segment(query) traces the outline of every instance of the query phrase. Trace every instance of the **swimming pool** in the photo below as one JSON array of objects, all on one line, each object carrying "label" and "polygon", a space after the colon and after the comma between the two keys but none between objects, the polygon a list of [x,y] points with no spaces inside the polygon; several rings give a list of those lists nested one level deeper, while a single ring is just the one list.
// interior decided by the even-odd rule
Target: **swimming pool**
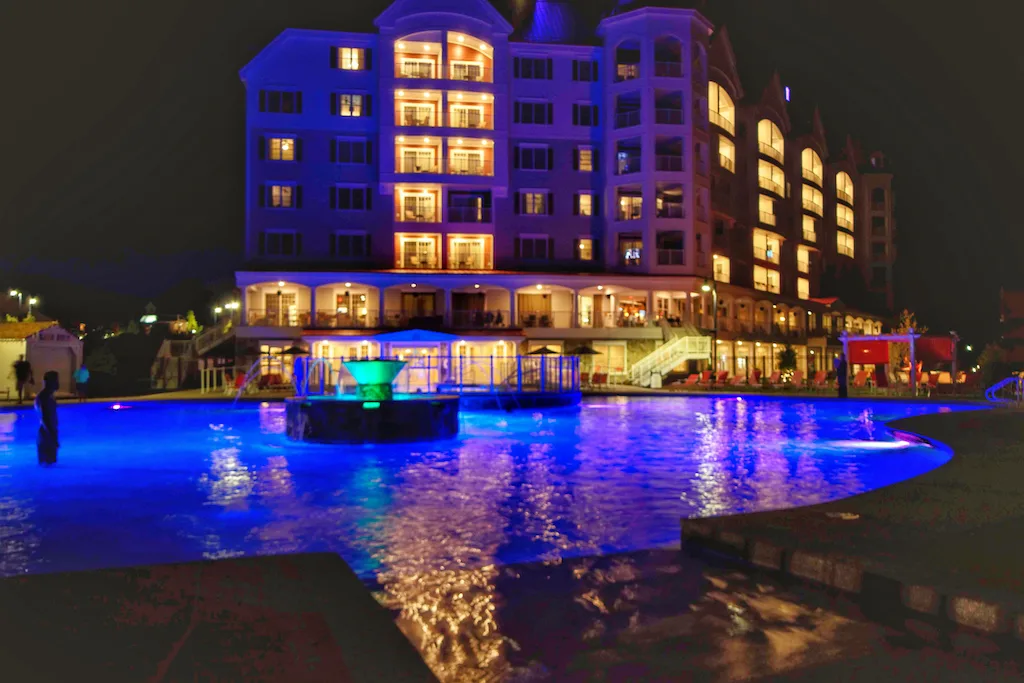
[{"label": "swimming pool", "polygon": [[290,442],[284,434],[284,404],[242,405],[144,402],[122,405],[66,405],[61,407],[62,449],[57,468],[39,468],[33,447],[37,420],[33,412],[0,412],[0,575],[57,571],[270,553],[327,550],[340,553],[361,576],[474,567],[657,547],[679,542],[679,518],[781,508],[838,499],[912,477],[947,462],[949,450],[896,440],[881,423],[899,417],[970,407],[915,403],[711,396],[667,398],[591,398],[578,408],[527,413],[463,413],[458,439],[427,444],[330,446]]}]

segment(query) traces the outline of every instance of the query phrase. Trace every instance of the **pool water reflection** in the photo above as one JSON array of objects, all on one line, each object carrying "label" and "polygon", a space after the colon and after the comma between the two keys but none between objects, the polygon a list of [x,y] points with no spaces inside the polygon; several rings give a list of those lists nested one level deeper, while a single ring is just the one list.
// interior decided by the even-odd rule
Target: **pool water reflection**
[{"label": "pool water reflection", "polygon": [[917,403],[702,397],[590,399],[578,409],[523,413],[465,413],[458,439],[425,444],[336,446],[295,443],[285,438],[283,404],[248,405],[147,403],[65,406],[61,410],[63,446],[58,467],[45,470],[36,466],[34,448],[35,416],[30,412],[0,414],[0,575],[68,570],[269,553],[328,550],[340,553],[360,575],[397,585],[436,570],[480,570],[484,575],[503,564],[658,547],[678,543],[680,518],[805,505],[848,496],[920,474],[948,460],[947,450],[896,440],[880,423],[900,416],[966,408]]}]

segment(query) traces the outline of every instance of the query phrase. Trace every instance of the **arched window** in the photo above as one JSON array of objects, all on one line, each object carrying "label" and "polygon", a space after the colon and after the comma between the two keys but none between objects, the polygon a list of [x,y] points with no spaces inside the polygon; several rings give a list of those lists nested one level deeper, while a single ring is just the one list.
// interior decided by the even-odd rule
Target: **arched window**
[{"label": "arched window", "polygon": [[767,119],[763,119],[758,122],[758,144],[760,153],[770,157],[781,164],[784,158],[784,139],[780,128],[773,122]]},{"label": "arched window", "polygon": [[836,184],[837,198],[851,205],[853,204],[854,196],[854,192],[853,181],[848,173],[841,171],[836,174]]},{"label": "arched window", "polygon": [[805,148],[802,152],[801,158],[802,162],[802,177],[820,186],[822,185],[823,169],[823,165],[821,157],[811,148]]},{"label": "arched window", "polygon": [[884,188],[873,188],[871,195],[871,203],[873,209],[880,209],[884,208],[886,200]]},{"label": "arched window", "polygon": [[735,104],[725,88],[712,80],[709,84],[709,114],[711,123],[715,124],[733,135],[735,128]]}]

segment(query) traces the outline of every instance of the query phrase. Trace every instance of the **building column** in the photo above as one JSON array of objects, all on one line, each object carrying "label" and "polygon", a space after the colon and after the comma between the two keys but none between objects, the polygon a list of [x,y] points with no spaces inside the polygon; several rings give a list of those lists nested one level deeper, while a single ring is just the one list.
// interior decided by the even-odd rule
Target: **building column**
[{"label": "building column", "polygon": [[442,313],[444,322],[447,327],[451,327],[453,321],[452,310],[452,291],[450,287],[443,290],[444,309]]},{"label": "building column", "polygon": [[318,325],[317,307],[316,298],[316,286],[312,284],[309,288],[310,314],[309,315],[309,327],[317,327]]},{"label": "building column", "polygon": [[378,290],[379,299],[378,314],[378,326],[384,326],[386,320],[385,297],[385,287],[379,285]]},{"label": "building column", "polygon": [[519,327],[516,315],[516,292],[514,288],[510,288],[509,291],[509,327],[514,328]]},{"label": "building column", "polygon": [[580,327],[579,320],[579,293],[575,290],[570,290],[571,298],[571,308],[570,315],[571,315],[569,327],[572,328],[576,328]]},{"label": "building column", "polygon": [[653,290],[648,290],[646,293],[646,308],[645,321],[649,321],[653,320],[656,314],[655,307],[655,296]]}]

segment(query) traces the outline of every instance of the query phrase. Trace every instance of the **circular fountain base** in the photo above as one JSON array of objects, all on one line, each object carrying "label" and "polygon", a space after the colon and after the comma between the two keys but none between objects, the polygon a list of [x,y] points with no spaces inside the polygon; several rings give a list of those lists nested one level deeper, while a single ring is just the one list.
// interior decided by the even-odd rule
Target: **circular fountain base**
[{"label": "circular fountain base", "polygon": [[290,439],[318,443],[359,444],[368,443],[385,443],[447,439],[456,436],[458,432],[459,396],[404,396],[390,400],[373,401],[350,398],[316,397],[292,397],[286,401],[286,419],[287,433]]}]

